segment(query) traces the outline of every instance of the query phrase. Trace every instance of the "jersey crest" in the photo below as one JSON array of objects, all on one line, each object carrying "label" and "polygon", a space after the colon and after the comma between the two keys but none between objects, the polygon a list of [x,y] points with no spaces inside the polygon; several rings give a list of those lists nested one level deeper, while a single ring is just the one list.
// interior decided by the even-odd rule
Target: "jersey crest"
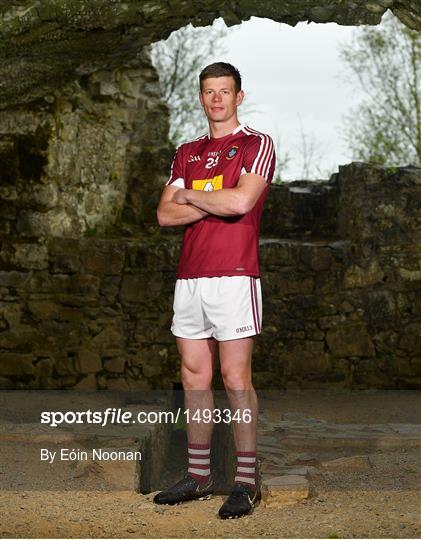
[{"label": "jersey crest", "polygon": [[237,146],[232,146],[228,151],[226,155],[226,159],[229,160],[233,159],[236,155],[238,151],[239,147]]}]

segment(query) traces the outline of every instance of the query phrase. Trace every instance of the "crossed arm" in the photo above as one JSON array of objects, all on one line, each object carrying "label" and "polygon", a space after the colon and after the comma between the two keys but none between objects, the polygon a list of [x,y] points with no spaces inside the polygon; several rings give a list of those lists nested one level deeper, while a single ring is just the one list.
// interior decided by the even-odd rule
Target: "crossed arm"
[{"label": "crossed arm", "polygon": [[184,189],[172,186],[165,186],[157,210],[157,217],[160,226],[173,226],[189,224],[199,220],[211,214],[219,216],[231,216],[245,214],[253,208],[267,184],[265,179],[259,175],[250,173],[242,174],[235,188],[229,188],[208,192],[190,189]]}]

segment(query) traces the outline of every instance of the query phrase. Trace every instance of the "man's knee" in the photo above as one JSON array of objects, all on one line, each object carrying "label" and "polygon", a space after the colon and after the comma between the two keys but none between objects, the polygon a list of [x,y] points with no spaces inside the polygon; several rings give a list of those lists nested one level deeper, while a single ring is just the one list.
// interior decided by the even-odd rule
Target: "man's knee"
[{"label": "man's knee", "polygon": [[212,372],[207,366],[202,369],[191,369],[187,364],[182,364],[181,369],[181,379],[183,386],[184,390],[193,389],[198,389],[203,390],[211,388],[212,378]]},{"label": "man's knee", "polygon": [[230,368],[224,368],[221,372],[226,390],[248,390],[252,389],[251,374],[249,370],[241,370]]}]

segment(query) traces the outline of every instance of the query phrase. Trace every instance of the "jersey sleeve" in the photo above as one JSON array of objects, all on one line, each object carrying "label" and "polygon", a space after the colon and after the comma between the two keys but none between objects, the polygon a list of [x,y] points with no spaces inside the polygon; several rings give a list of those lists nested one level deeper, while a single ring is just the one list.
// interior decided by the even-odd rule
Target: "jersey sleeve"
[{"label": "jersey sleeve", "polygon": [[269,135],[263,133],[253,137],[246,147],[243,164],[242,173],[252,173],[261,175],[269,184],[272,180],[274,172],[276,159],[273,140]]},{"label": "jersey sleeve", "polygon": [[180,146],[177,150],[174,156],[171,167],[170,176],[165,185],[170,185],[176,187],[185,188],[184,170],[183,157],[182,147]]}]

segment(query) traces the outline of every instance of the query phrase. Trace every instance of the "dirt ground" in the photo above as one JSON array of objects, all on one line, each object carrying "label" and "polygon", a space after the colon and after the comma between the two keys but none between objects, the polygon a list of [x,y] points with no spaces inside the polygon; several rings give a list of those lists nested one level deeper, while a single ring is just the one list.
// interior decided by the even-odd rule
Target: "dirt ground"
[{"label": "dirt ground", "polygon": [[[298,503],[279,509],[265,508],[261,503],[251,515],[237,520],[218,520],[217,512],[224,499],[218,495],[207,501],[194,501],[173,507],[153,505],[153,494],[143,495],[132,492],[100,489],[94,482],[83,490],[77,489],[77,481],[62,469],[54,479],[54,486],[48,489],[48,469],[45,464],[30,459],[30,448],[16,448],[16,441],[2,444],[0,508],[1,513],[0,534],[1,538],[102,538],[334,538],[421,538],[421,459],[420,446],[377,450],[369,455],[372,467],[364,471],[328,470],[320,469],[310,482],[310,497]],[[376,424],[387,423],[418,424],[420,416],[420,394],[414,391],[374,391],[364,392],[288,391],[281,394],[276,406],[286,412],[303,412],[315,418],[341,423]],[[43,489],[27,488],[29,478],[42,479]],[[18,465],[13,471],[6,466],[14,455],[19,455]],[[270,409],[274,404],[273,398],[263,403],[263,408]],[[57,490],[57,479],[61,488]]]}]

